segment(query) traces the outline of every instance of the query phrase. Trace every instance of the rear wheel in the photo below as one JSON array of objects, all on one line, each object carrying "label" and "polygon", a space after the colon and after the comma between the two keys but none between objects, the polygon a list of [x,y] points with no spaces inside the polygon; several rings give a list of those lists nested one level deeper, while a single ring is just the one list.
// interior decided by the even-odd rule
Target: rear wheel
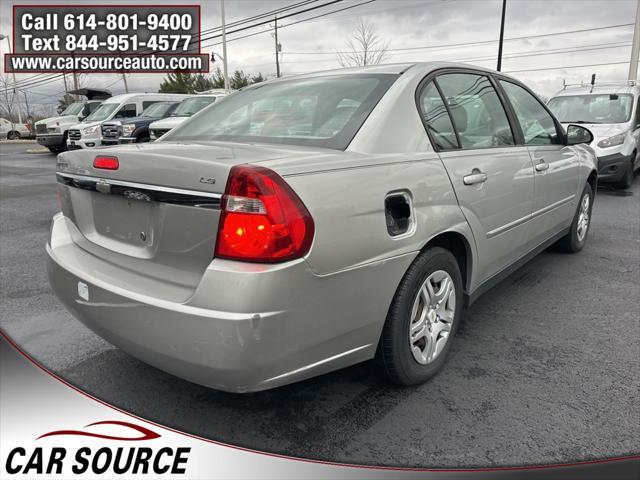
[{"label": "rear wheel", "polygon": [[570,253],[575,253],[580,251],[585,245],[590,225],[593,201],[593,192],[591,186],[587,183],[580,198],[580,201],[568,234],[558,241],[557,245],[561,250]]},{"label": "rear wheel", "polygon": [[8,131],[7,137],[9,140],[13,140],[21,138],[19,132],[15,131],[10,131],[9,133]]},{"label": "rear wheel", "polygon": [[427,250],[418,256],[403,278],[397,290],[387,316],[379,344],[376,359],[383,374],[392,382],[403,385],[414,385],[422,383],[432,377],[440,370],[444,363],[461,317],[462,305],[462,279],[456,259],[449,251],[439,247],[435,247]]}]

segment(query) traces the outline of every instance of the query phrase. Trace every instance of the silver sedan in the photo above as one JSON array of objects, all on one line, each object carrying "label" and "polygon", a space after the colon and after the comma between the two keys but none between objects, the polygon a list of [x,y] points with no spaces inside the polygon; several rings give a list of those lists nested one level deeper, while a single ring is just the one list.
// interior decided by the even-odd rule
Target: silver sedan
[{"label": "silver sedan", "polygon": [[154,143],[62,153],[57,160],[57,178],[62,211],[54,217],[47,249],[50,282],[58,297],[79,320],[115,345],[150,364],[188,380],[222,390],[245,392],[272,388],[374,358],[390,381],[409,386],[428,380],[443,366],[465,306],[513,270],[551,244],[571,253],[582,249],[587,238],[597,178],[591,132],[573,124],[565,131],[540,100],[525,85],[506,75],[460,64],[424,62],[332,71],[276,80],[248,87],[203,110]]}]

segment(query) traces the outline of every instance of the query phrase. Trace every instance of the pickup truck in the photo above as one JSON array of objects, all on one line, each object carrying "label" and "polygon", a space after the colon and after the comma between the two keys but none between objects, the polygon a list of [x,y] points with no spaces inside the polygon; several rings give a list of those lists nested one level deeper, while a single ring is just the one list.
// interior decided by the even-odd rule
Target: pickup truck
[{"label": "pickup truck", "polygon": [[107,90],[97,89],[86,89],[84,88],[68,92],[74,95],[84,95],[88,99],[74,102],[65,109],[60,116],[52,117],[41,120],[35,123],[35,127],[36,139],[39,144],[44,146],[54,153],[59,153],[67,150],[67,146],[68,130],[96,110],[102,103],[104,99],[111,97],[111,92]]},{"label": "pickup truck", "polygon": [[175,110],[179,103],[176,101],[161,101],[153,104],[143,111],[140,116],[121,119],[116,121],[107,122],[102,125],[102,145],[110,145],[136,143],[149,142],[149,127],[152,122],[168,117]]},{"label": "pickup truck", "polygon": [[150,139],[153,141],[160,137],[202,109],[224,97],[228,94],[225,91],[217,89],[210,92],[202,93],[184,100],[180,104],[171,114],[169,117],[152,123],[149,128],[150,132]]}]

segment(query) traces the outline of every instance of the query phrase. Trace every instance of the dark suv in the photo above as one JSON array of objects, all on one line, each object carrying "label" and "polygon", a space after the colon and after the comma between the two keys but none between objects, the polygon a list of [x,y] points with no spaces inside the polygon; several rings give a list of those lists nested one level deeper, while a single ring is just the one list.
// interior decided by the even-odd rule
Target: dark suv
[{"label": "dark suv", "polygon": [[102,125],[102,145],[110,145],[149,142],[149,125],[153,122],[168,117],[176,108],[180,102],[164,101],[154,103],[145,109],[140,116],[136,117],[124,118],[117,121],[107,122]]}]

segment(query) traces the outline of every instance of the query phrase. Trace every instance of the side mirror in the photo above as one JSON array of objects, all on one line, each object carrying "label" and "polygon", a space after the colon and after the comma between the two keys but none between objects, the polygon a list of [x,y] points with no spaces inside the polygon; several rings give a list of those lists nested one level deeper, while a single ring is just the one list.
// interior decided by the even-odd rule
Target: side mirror
[{"label": "side mirror", "polygon": [[592,133],[588,129],[578,125],[570,124],[567,128],[567,145],[586,144],[590,144],[594,138]]}]

